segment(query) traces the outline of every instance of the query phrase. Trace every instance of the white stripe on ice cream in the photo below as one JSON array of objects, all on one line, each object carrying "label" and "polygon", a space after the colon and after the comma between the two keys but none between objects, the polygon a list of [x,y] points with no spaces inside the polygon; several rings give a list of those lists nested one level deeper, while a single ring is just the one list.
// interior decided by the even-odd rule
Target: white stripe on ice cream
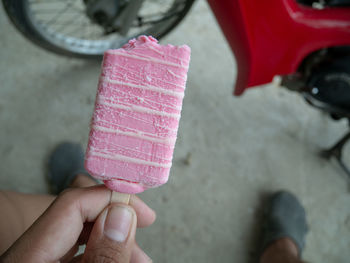
[{"label": "white stripe on ice cream", "polygon": [[159,51],[155,48],[151,46],[148,47],[148,48],[157,53],[160,55],[164,56],[167,55],[167,56],[175,59],[181,62],[179,63],[182,65],[184,64],[182,63],[189,64],[189,61],[184,60],[178,57],[168,54],[162,53],[164,52]]},{"label": "white stripe on ice cream", "polygon": [[[96,115],[95,114],[94,121],[96,123],[104,123],[108,125],[115,125],[122,128],[125,128],[134,130],[135,132],[139,132],[139,130],[137,129],[133,129],[128,126],[117,124],[110,121],[105,120],[100,118]],[[170,132],[175,132],[176,134],[177,128],[169,128],[168,126],[156,125],[153,123],[151,124],[155,126],[155,127],[160,128],[166,130]],[[151,122],[141,119],[136,118],[133,116],[132,116],[125,114],[128,117],[136,119],[134,120],[139,120],[144,122],[145,123],[150,124]],[[141,132],[143,133],[152,136],[153,134],[148,132],[142,131]],[[165,132],[163,133],[168,135],[166,136],[170,136],[168,132]]]},{"label": "white stripe on ice cream", "polygon": [[187,79],[187,74],[186,77],[184,77],[175,73],[169,69],[167,69],[167,72],[173,76],[184,80],[185,82]]},{"label": "white stripe on ice cream", "polygon": [[125,105],[108,102],[104,96],[100,96],[98,99],[97,103],[101,105],[107,106],[118,109],[121,109],[134,112],[144,113],[154,115],[169,117],[178,120],[180,119],[180,114],[167,113],[167,112],[162,111],[154,110],[140,106],[138,106],[130,104],[132,106],[127,106]]},{"label": "white stripe on ice cream", "polygon": [[170,95],[176,97],[180,99],[183,99],[184,95],[184,93],[170,90],[168,90],[161,88],[149,85],[145,86],[146,85],[140,85],[124,82],[116,80],[113,80],[106,77],[101,77],[101,80],[105,82],[115,84],[127,86],[131,87],[136,88],[153,91],[167,95]]},{"label": "white stripe on ice cream", "polygon": [[175,143],[176,138],[163,138],[165,139],[159,138],[155,138],[147,136],[141,133],[127,132],[115,129],[113,129],[97,125],[93,125],[92,128],[93,130],[109,133],[113,133],[126,136],[133,137],[149,141],[159,143],[173,146]]},{"label": "white stripe on ice cream", "polygon": [[137,164],[150,166],[164,168],[171,168],[171,162],[167,164],[163,164],[155,162],[152,162],[134,158],[129,157],[117,154],[106,154],[95,151],[92,147],[90,148],[89,157],[94,157],[92,156],[98,157],[125,162],[133,163]]},{"label": "white stripe on ice cream", "polygon": [[[170,103],[163,103],[153,100],[150,98],[145,96],[145,98],[141,97],[137,95],[131,94],[127,92],[119,90],[117,91],[115,91],[124,95],[129,99],[133,98],[141,102],[142,103],[155,104],[166,107],[173,110],[181,111],[182,107],[175,104]],[[121,96],[117,97],[119,96],[113,95],[115,96],[110,96],[111,100],[121,100],[125,98],[125,97]]]},{"label": "white stripe on ice cream", "polygon": [[[155,79],[164,83],[167,83],[174,86],[184,89],[187,88],[182,84],[167,81],[163,78],[161,78],[151,74],[151,76],[147,76],[152,80],[153,79]],[[136,72],[135,74],[140,73],[134,70],[128,69],[119,65],[115,65],[117,66],[108,66],[103,69],[106,73],[108,69],[109,70],[114,70],[118,67],[124,70],[128,70],[129,75],[130,73],[131,72]],[[175,77],[183,81],[184,83],[187,79],[187,75],[184,77],[175,73],[169,69],[167,69],[167,72],[174,77]],[[119,74],[115,76],[120,76]],[[141,77],[139,76],[138,76],[139,78]]]},{"label": "white stripe on ice cream", "polygon": [[[118,154],[130,157],[145,160],[149,160],[144,158],[152,158],[152,161],[155,162],[164,163],[168,163],[172,161],[172,156],[167,157],[162,154],[158,155],[154,155],[152,152],[148,152],[141,149],[141,147],[129,147],[126,145],[124,145],[119,135],[116,135],[115,140],[111,140],[111,142],[105,143],[107,142],[103,140],[105,139],[97,138],[96,139],[96,144],[94,145],[99,145],[98,148],[104,150],[99,150],[99,152],[106,154],[111,154],[119,152]],[[133,154],[140,155],[145,157],[143,158],[134,156],[131,155]],[[167,146],[163,145],[159,147],[166,148],[172,148]],[[122,153],[118,151],[122,151],[124,153]],[[103,144],[105,146],[100,146]],[[124,154],[126,152],[129,154]],[[144,141],[146,140],[141,140]],[[156,161],[159,160],[161,161]]]},{"label": "white stripe on ice cream", "polygon": [[140,60],[162,64],[176,67],[185,69],[186,71],[188,68],[188,66],[183,66],[181,62],[181,65],[174,63],[158,59],[149,57],[141,56],[137,56],[124,53],[121,52],[117,50],[110,50],[109,53],[115,55],[120,56],[127,57]]}]

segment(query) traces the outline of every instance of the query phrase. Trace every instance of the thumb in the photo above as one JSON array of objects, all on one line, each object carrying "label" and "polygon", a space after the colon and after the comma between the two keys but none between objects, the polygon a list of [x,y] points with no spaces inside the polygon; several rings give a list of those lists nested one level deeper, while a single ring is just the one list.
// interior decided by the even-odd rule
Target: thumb
[{"label": "thumb", "polygon": [[135,244],[135,238],[137,219],[136,214],[133,208],[123,204],[113,203],[103,211],[96,221],[90,235],[83,258],[82,262],[89,263],[95,262],[126,263],[130,263],[131,253]]}]

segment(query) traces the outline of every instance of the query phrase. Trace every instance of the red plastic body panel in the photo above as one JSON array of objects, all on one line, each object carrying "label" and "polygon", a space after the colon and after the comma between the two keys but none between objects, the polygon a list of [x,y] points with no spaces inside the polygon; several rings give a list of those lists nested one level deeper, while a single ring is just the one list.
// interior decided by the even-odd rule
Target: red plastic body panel
[{"label": "red plastic body panel", "polygon": [[323,48],[345,45],[350,45],[350,8],[334,8],[316,9],[298,4],[295,0],[269,0],[268,2],[259,0],[208,0],[211,7],[236,57],[238,70],[237,79],[234,94],[241,95],[246,88],[271,82],[275,75],[284,75],[296,72],[304,58],[314,52]]}]

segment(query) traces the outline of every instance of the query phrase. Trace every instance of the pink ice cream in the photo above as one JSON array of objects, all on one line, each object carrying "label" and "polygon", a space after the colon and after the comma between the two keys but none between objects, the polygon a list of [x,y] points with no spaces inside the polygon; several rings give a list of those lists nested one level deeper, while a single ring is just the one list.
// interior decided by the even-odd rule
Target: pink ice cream
[{"label": "pink ice cream", "polygon": [[188,46],[159,45],[153,37],[141,36],[137,39],[131,40],[120,49],[105,51],[98,89],[86,156],[85,167],[92,176],[103,180],[106,186],[115,191],[132,194],[142,192],[146,189],[159,186],[167,182],[169,176],[180,117],[190,57],[190,50]]}]

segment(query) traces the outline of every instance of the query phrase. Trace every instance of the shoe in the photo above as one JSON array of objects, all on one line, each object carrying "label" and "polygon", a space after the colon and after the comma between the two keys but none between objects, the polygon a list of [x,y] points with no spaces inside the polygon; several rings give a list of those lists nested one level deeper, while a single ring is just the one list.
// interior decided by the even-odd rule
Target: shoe
[{"label": "shoe", "polygon": [[297,198],[293,194],[286,191],[281,191],[274,194],[271,198],[269,204],[266,208],[265,213],[263,244],[263,251],[275,241],[281,238],[290,238],[298,248],[299,256],[300,258],[305,245],[305,238],[308,231],[308,227],[306,219],[306,214],[305,210]]},{"label": "shoe", "polygon": [[54,149],[49,158],[48,167],[48,179],[51,187],[52,193],[57,195],[65,189],[71,184],[78,174],[84,174],[89,177],[93,179],[84,168],[84,153],[82,147],[78,144],[69,142],[65,142],[60,144]]}]

